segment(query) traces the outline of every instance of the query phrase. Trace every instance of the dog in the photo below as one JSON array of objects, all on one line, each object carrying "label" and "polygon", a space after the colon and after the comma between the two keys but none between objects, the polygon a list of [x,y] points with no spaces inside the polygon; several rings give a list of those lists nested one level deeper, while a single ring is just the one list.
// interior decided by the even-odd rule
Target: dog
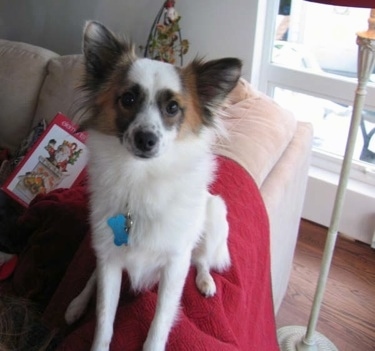
[{"label": "dog", "polygon": [[81,124],[89,133],[87,145],[90,153],[88,168],[90,199],[92,242],[98,265],[83,290],[68,306],[65,316],[67,323],[71,324],[81,316],[97,284],[96,328],[91,351],[109,350],[118,300],[123,269],[128,273],[132,289],[138,292],[158,284],[158,295],[156,311],[143,346],[144,351],[165,351],[169,333],[176,318],[185,281],[190,265],[195,265],[197,270],[196,283],[198,289],[206,297],[213,296],[217,289],[209,270],[223,271],[230,266],[230,257],[227,244],[228,231],[227,210],[223,199],[207,192],[215,173],[215,158],[211,150],[215,137],[218,109],[241,76],[241,61],[235,57],[209,61],[194,60],[183,69],[164,62],[136,57],[133,45],[115,34],[99,22],[89,21],[85,26],[83,37],[83,49],[85,64],[83,87],[86,97],[84,104],[88,109],[88,118]]}]

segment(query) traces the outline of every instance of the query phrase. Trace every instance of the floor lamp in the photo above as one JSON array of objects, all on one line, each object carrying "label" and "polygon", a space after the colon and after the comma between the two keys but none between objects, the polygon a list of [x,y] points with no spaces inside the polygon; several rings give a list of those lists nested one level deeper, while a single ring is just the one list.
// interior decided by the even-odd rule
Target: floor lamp
[{"label": "floor lamp", "polygon": [[307,328],[296,326],[289,326],[278,329],[278,338],[280,347],[282,351],[309,351],[338,350],[330,340],[320,333],[316,332],[316,327],[323,298],[338,232],[338,226],[342,211],[354,150],[359,125],[360,125],[366,92],[366,87],[371,73],[373,72],[375,63],[375,0],[305,0],[307,1],[338,6],[372,8],[368,23],[369,27],[367,31],[357,33],[358,55],[358,85],[356,90],[347,142],[332,214],[321,265],[320,273],[308,324]]}]

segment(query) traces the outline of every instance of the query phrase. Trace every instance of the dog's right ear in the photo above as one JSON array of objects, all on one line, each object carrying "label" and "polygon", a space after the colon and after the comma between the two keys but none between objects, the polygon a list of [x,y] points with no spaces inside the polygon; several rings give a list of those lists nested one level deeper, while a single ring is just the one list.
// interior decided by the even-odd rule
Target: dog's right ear
[{"label": "dog's right ear", "polygon": [[130,43],[124,41],[115,36],[116,35],[99,22],[93,21],[89,21],[85,24],[83,39],[83,51],[85,58],[86,72],[90,75],[92,79],[101,81],[107,77],[109,73],[113,70],[120,59],[133,61],[135,58],[134,46]]}]

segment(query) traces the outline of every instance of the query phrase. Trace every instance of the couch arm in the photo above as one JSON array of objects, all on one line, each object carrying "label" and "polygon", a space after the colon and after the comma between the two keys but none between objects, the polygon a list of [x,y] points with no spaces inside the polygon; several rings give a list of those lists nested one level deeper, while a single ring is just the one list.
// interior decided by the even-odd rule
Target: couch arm
[{"label": "couch arm", "polygon": [[271,270],[275,313],[277,312],[280,306],[286,292],[292,268],[294,254],[298,233],[303,204],[305,196],[312,145],[313,129],[311,124],[299,122],[296,131],[292,140],[283,154],[264,182],[260,190],[268,213],[270,225],[271,261]]},{"label": "couch arm", "polygon": [[279,308],[286,291],[291,270],[306,186],[313,134],[311,124],[298,122],[291,113],[282,108],[267,96],[251,88],[249,83],[242,79],[231,94],[228,107],[224,111],[222,118],[228,131],[227,137],[220,138],[215,148],[215,152],[233,159],[243,166],[253,177],[259,187],[268,214],[270,225],[271,267],[274,307],[276,313]]}]

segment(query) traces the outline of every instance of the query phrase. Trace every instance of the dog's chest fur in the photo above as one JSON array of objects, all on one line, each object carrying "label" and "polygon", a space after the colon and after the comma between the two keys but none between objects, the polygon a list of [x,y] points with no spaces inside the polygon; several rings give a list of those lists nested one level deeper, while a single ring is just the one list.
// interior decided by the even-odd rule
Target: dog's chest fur
[{"label": "dog's chest fur", "polygon": [[[128,272],[132,281],[133,288],[140,289],[154,283],[158,269],[165,264],[170,255],[177,255],[186,250],[191,251],[199,239],[203,228],[207,195],[207,187],[212,179],[215,163],[209,149],[209,141],[210,135],[203,133],[200,137],[192,136],[190,140],[179,141],[164,155],[154,160],[137,160],[124,151],[117,138],[90,131],[88,144],[91,154],[89,166],[91,201],[91,222],[93,226],[93,244],[98,258],[105,260],[109,257],[115,257]],[[120,214],[125,214],[130,211],[134,223],[130,231],[128,246],[117,247],[114,243],[114,236],[107,224],[108,218]]]}]

